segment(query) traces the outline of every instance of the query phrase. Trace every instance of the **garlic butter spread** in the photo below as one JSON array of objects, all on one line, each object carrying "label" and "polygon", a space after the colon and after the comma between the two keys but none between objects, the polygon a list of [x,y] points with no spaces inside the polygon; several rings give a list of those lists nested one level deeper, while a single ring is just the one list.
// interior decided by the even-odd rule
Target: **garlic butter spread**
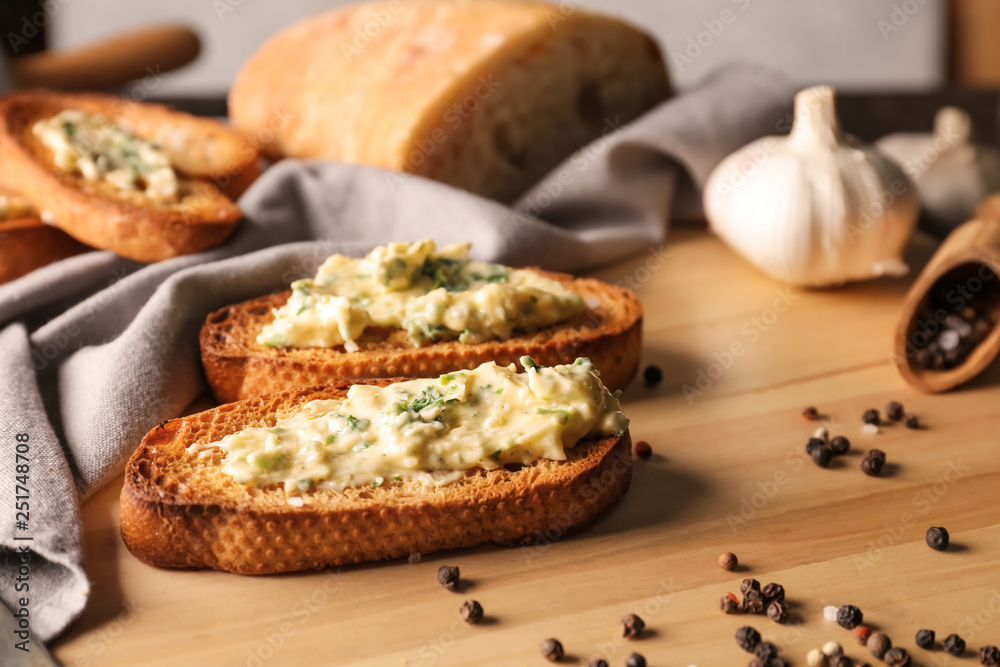
[{"label": "garlic butter spread", "polygon": [[191,446],[194,453],[219,448],[225,452],[223,471],[242,484],[260,486],[282,483],[288,493],[319,489],[341,490],[357,486],[378,487],[390,480],[417,481],[438,485],[462,478],[467,468],[493,469],[508,463],[529,464],[540,459],[566,460],[565,451],[584,437],[620,434],[629,426],[616,397],[607,391],[589,359],[579,358],[574,364],[542,368],[523,356],[524,373],[488,362],[473,370],[382,386],[352,385],[345,400],[317,400],[306,404],[298,414],[278,421],[275,427],[245,429],[214,443]]},{"label": "garlic butter spread", "polygon": [[397,243],[377,247],[362,259],[335,254],[326,260],[313,279],[294,281],[289,302],[273,311],[274,321],[263,328],[256,341],[262,345],[278,347],[327,347],[342,345],[350,352],[359,349],[355,341],[368,326],[404,328],[415,346],[446,338],[457,338],[462,344],[509,338],[517,331],[532,331],[570,318],[584,311],[583,299],[557,282],[534,271],[469,260],[468,253],[471,244],[451,245],[438,249],[431,239],[412,243]]},{"label": "garlic butter spread", "polygon": [[53,117],[37,121],[32,128],[33,134],[52,151],[55,164],[61,169],[81,175],[84,179],[108,182],[123,191],[138,191],[157,199],[172,199],[177,196],[178,180],[167,155],[158,145],[139,139],[104,115],[77,110],[65,110]]},{"label": "garlic butter spread", "polygon": [[13,220],[34,215],[34,210],[30,203],[19,197],[0,194],[0,221]]}]

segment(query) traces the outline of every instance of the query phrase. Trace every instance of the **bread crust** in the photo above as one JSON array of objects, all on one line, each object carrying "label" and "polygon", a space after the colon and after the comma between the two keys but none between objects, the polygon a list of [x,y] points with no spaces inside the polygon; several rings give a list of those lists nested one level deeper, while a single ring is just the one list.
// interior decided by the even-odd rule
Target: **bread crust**
[{"label": "bread crust", "polygon": [[505,202],[512,201],[576,149],[642,114],[671,95],[669,77],[659,49],[652,37],[615,18],[546,3],[517,0],[424,0],[412,3],[384,0],[340,8],[302,21],[277,33],[242,66],[229,95],[230,116],[237,127],[269,138],[262,148],[271,157],[325,158],[414,173]]},{"label": "bread crust", "polygon": [[271,309],[285,304],[291,292],[269,295],[223,308],[209,315],[199,334],[202,359],[211,390],[220,403],[240,400],[289,388],[383,377],[434,377],[458,369],[470,369],[490,360],[500,365],[518,364],[521,356],[530,355],[537,363],[546,366],[572,362],[578,357],[589,357],[600,372],[603,383],[612,390],[624,388],[637,371],[641,353],[642,307],[634,292],[593,279],[577,279],[565,274],[542,272],[583,297],[588,309],[578,318],[514,338],[471,344],[447,341],[415,348],[402,329],[367,329],[358,341],[360,350],[347,353],[342,346],[331,348],[272,348],[259,345],[255,339],[265,325],[272,321]]},{"label": "bread crust", "polygon": [[[284,490],[278,485],[262,489],[240,485],[221,472],[222,452],[200,459],[186,450],[190,444],[216,441],[244,427],[270,426],[312,400],[343,398],[349,386],[343,385],[291,390],[227,405],[170,422],[149,432],[127,464],[121,498],[121,533],[130,553],[150,565],[177,568],[209,568],[245,574],[267,574],[329,567],[494,542],[506,545],[528,545],[540,540],[546,545],[591,523],[626,492],[631,480],[632,463],[630,434],[583,441],[567,451],[567,461],[540,461],[520,469],[472,470],[460,481],[438,487],[425,487],[412,482],[388,482],[378,489],[354,488],[344,492],[316,491],[306,494],[304,507],[289,506]],[[393,381],[385,379],[371,382],[383,386]]]},{"label": "bread crust", "polygon": [[48,264],[86,251],[90,249],[58,229],[45,225],[38,217],[24,217],[0,222],[0,284],[14,280]]},{"label": "bread crust", "polygon": [[[232,231],[242,212],[211,180],[229,179],[224,184],[235,192],[255,176],[257,165],[256,150],[241,172],[229,177],[223,151],[211,159],[207,147],[238,149],[241,136],[214,121],[197,118],[156,105],[148,105],[101,95],[75,95],[28,91],[8,96],[0,105],[0,180],[18,191],[39,210],[52,217],[53,224],[87,245],[112,251],[135,260],[151,262],[210,248],[222,242]],[[180,197],[177,202],[158,202],[138,193],[121,193],[108,183],[89,181],[57,168],[50,153],[30,131],[36,121],[56,115],[67,108],[105,114],[141,138],[161,143],[179,175]]]}]

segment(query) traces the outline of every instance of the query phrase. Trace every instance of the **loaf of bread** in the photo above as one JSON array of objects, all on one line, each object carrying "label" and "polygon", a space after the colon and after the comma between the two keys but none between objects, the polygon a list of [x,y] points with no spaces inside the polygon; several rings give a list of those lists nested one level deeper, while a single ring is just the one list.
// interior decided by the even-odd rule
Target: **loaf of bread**
[{"label": "loaf of bread", "polygon": [[247,487],[222,472],[222,454],[202,456],[188,448],[192,445],[210,443],[248,427],[271,427],[312,400],[344,399],[347,385],[324,388],[297,389],[227,405],[170,422],[151,431],[127,463],[121,498],[121,533],[127,548],[140,560],[159,567],[216,569],[246,574],[270,574],[391,558],[493,542],[511,545],[531,542],[539,535],[568,535],[592,522],[628,490],[632,470],[630,433],[581,441],[566,451],[567,461],[541,459],[530,465],[468,470],[464,479],[436,487],[389,481],[377,488],[366,487],[310,492],[308,502],[291,505],[282,486]]},{"label": "loaf of bread", "polygon": [[520,0],[389,0],[339,9],[303,21],[275,35],[242,67],[229,96],[229,115],[236,126],[263,139],[263,150],[271,157],[326,158],[408,172],[437,180],[503,202],[510,202],[579,147],[632,120],[668,97],[671,90],[660,49],[649,35],[621,21],[572,7]]},{"label": "loaf of bread", "polygon": [[[40,91],[11,94],[0,103],[0,181],[12,187],[34,206],[41,218],[89,246],[109,250],[138,261],[155,261],[203,250],[221,242],[230,234],[241,214],[231,199],[248,186],[259,173],[257,148],[248,138],[217,121],[188,115],[165,107],[96,94],[63,94]],[[155,198],[151,190],[87,175],[59,162],[77,160],[72,141],[78,141],[81,149],[103,150],[106,145],[137,162],[133,168],[136,179],[146,163],[139,162],[152,150],[165,159],[176,180],[176,193],[167,198]],[[39,131],[41,122],[54,133],[63,128],[67,156],[60,157]],[[60,121],[68,113],[80,120],[80,128]],[[104,167],[107,155],[94,153],[93,164]],[[128,170],[110,172],[127,179]]]},{"label": "loaf of bread", "polygon": [[43,223],[34,209],[13,190],[0,186],[0,284],[17,279],[36,269],[56,261],[84,252],[89,249],[61,231]]}]

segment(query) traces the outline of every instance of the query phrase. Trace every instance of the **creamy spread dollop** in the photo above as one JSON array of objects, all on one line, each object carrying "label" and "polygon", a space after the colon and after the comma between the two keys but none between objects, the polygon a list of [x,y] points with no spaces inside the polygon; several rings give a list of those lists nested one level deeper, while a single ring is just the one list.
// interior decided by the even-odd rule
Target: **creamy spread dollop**
[{"label": "creamy spread dollop", "polygon": [[530,332],[574,317],[586,309],[581,297],[554,280],[533,271],[470,260],[468,255],[471,244],[448,245],[438,249],[432,239],[411,243],[395,243],[375,248],[364,259],[335,254],[325,261],[313,279],[298,280],[292,284],[292,294],[286,304],[273,311],[274,318],[257,337],[258,344],[276,347],[328,347],[343,345],[348,352],[358,350],[356,341],[367,327],[402,327],[416,346],[443,339],[458,339],[462,344],[509,338],[517,332]]},{"label": "creamy spread dollop", "polygon": [[352,385],[344,400],[318,400],[307,403],[300,412],[278,421],[274,427],[245,429],[212,443],[191,445],[191,452],[207,456],[217,447],[225,452],[222,470],[240,484],[259,486],[282,484],[291,495],[315,489],[338,490],[360,486],[378,487],[389,481],[416,481],[438,485],[461,479],[469,468],[493,469],[509,463],[530,464],[541,459],[566,460],[566,451],[584,438],[623,434],[628,425],[616,395],[607,390],[589,359],[580,358],[571,364],[540,368],[528,357],[521,357],[524,373],[488,362],[475,369],[384,386]]},{"label": "creamy spread dollop", "polygon": [[178,191],[178,180],[165,151],[158,145],[138,138],[105,115],[69,108],[50,118],[37,121],[32,128],[33,134],[52,151],[55,164],[61,169],[79,175],[88,180],[108,182],[123,191],[137,191],[156,199],[175,199]]},{"label": "creamy spread dollop", "polygon": [[0,221],[14,220],[34,215],[34,209],[28,201],[16,196],[5,194],[0,194]]}]

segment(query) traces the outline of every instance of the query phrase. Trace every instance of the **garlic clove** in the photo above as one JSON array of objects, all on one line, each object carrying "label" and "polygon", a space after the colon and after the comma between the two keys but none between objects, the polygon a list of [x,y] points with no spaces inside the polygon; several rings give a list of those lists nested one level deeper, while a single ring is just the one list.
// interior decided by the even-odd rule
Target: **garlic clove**
[{"label": "garlic clove", "polygon": [[877,150],[842,132],[836,114],[834,89],[824,85],[801,91],[796,97],[794,123],[789,137],[768,137],[757,140],[724,159],[710,175],[704,191],[704,209],[712,229],[742,256],[778,279],[801,286],[822,287],[887,275],[900,275],[907,270],[900,257],[913,229],[919,205],[915,188],[899,167]]}]

